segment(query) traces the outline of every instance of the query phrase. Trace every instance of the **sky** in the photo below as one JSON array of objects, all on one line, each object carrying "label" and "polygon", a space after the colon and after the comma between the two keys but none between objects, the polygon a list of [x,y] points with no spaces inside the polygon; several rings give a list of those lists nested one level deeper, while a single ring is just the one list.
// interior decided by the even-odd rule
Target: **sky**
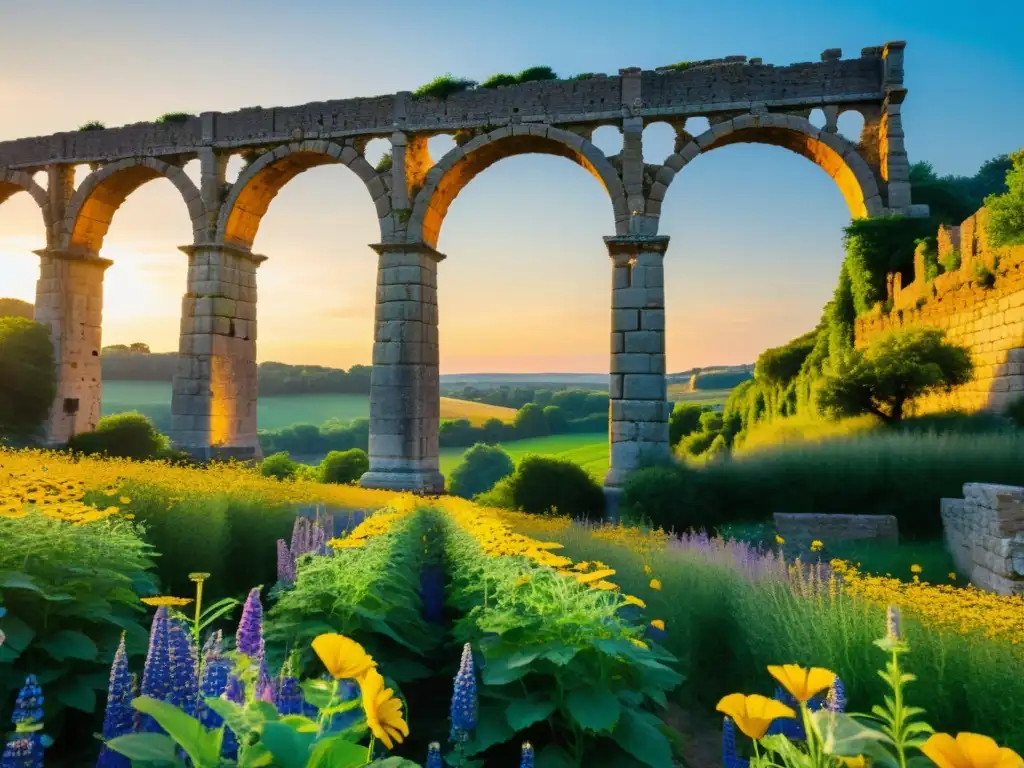
[{"label": "sky", "polygon": [[[973,174],[986,159],[1024,146],[1024,58],[1018,53],[1024,6],[1014,0],[811,2],[748,0],[703,4],[674,0],[518,0],[512,3],[390,1],[384,5],[346,0],[177,0],[167,3],[114,0],[0,0],[0,16],[9,34],[0,47],[0,140],[54,133],[97,119],[110,126],[154,119],[165,112],[229,111],[248,106],[278,106],[412,90],[444,72],[477,80],[542,64],[566,75],[742,54],[780,65],[818,59],[825,48],[843,48],[845,58],[890,40],[906,40],[904,127],[910,160],[929,160],[938,173]],[[581,168],[557,156],[520,156],[502,160],[472,181],[451,206],[440,236],[439,299],[441,372],[608,372],[611,263],[601,238],[614,233],[610,204],[600,185]],[[672,237],[665,259],[668,369],[744,363],[814,327],[836,283],[849,211],[830,177],[804,158],[772,146],[732,145],[698,157],[673,181],[661,213],[661,233]],[[284,187],[264,218],[253,249],[269,257],[259,270],[258,359],[345,367],[370,363],[377,255],[366,245],[380,240],[373,205],[360,181],[347,168],[327,165],[302,174]],[[116,213],[102,252],[115,263],[106,273],[103,344],[145,342],[155,351],[175,351],[187,264],[178,247],[191,241],[191,228],[182,200],[167,180],[158,179],[137,190]],[[41,216],[26,194],[16,195],[0,206],[0,295],[33,300],[39,260],[31,252],[45,245]],[[645,131],[645,160],[658,163],[672,150],[664,125]],[[613,154],[622,141],[614,129],[602,129],[594,143]],[[439,136],[430,146],[437,159],[452,140]],[[855,138],[859,129],[853,116],[839,128]]]}]

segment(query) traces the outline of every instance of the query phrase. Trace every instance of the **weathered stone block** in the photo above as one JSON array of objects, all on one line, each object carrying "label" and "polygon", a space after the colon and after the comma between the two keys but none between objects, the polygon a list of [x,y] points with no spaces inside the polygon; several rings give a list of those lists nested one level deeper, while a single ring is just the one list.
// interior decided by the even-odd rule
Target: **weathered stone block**
[{"label": "weathered stone block", "polygon": [[612,309],[612,330],[618,332],[631,331],[635,331],[639,329],[640,320],[638,311],[634,309]]},{"label": "weathered stone block", "polygon": [[612,373],[617,374],[621,374],[650,373],[650,356],[646,354],[634,354],[622,353],[611,356],[610,367]]},{"label": "weathered stone block", "polygon": [[660,331],[634,331],[624,333],[625,353],[663,354],[665,349],[664,338],[664,333]]},{"label": "weathered stone block", "polygon": [[666,380],[663,374],[628,373],[624,376],[623,389],[623,398],[629,400],[665,400],[667,393]]}]

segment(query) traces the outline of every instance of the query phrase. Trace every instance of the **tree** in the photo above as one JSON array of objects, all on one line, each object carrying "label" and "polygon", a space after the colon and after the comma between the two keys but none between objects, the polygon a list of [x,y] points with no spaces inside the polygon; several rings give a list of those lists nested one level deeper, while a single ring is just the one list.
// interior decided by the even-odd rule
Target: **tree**
[{"label": "tree", "polygon": [[874,414],[887,423],[895,423],[903,419],[906,403],[928,392],[966,384],[973,375],[973,366],[968,349],[945,341],[943,331],[932,329],[913,329],[888,333],[873,340],[866,350],[850,350],[838,361],[834,371],[826,376],[818,396],[818,403],[826,413],[835,416]]},{"label": "tree", "polygon": [[514,421],[514,425],[517,435],[522,438],[537,437],[549,434],[548,422],[545,416],[543,408],[535,403],[530,402],[518,410]]},{"label": "tree", "polygon": [[0,434],[20,439],[32,437],[45,421],[56,394],[56,371],[53,347],[47,327],[23,317],[0,317]]},{"label": "tree", "polygon": [[1007,190],[1004,194],[992,195],[984,200],[990,214],[988,234],[990,244],[995,247],[1024,243],[1024,149],[1011,155],[1013,168],[1005,175]]},{"label": "tree", "polygon": [[167,437],[161,434],[149,418],[136,411],[106,415],[100,419],[94,431],[74,435],[67,445],[72,451],[88,454],[102,454],[110,457],[140,460],[156,458],[169,449],[169,442]]},{"label": "tree", "polygon": [[477,443],[465,452],[460,463],[452,470],[448,484],[450,492],[454,495],[469,499],[492,488],[499,480],[512,474],[515,469],[514,462],[506,451],[497,446]]},{"label": "tree", "polygon": [[31,320],[34,318],[34,307],[31,303],[15,298],[0,298],[0,318],[7,317],[19,317]]},{"label": "tree", "polygon": [[565,413],[560,406],[549,405],[543,408],[543,413],[547,422],[549,432],[552,434],[560,434],[566,431],[567,418]]},{"label": "tree", "polygon": [[357,482],[362,475],[369,471],[369,460],[366,452],[358,448],[342,451],[330,450],[321,462],[319,468],[319,475],[321,482],[332,484],[351,484]]},{"label": "tree", "polygon": [[681,440],[699,429],[701,414],[708,410],[707,406],[688,403],[677,403],[674,408],[669,419],[669,439],[670,445],[674,446]]},{"label": "tree", "polygon": [[130,352],[144,354],[150,354],[151,350],[148,344],[140,342],[134,342],[129,347]]}]

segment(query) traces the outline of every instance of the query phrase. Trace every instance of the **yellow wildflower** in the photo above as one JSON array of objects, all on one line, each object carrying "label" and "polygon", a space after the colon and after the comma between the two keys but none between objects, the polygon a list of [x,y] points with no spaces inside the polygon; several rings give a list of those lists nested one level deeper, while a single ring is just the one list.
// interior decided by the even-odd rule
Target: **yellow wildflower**
[{"label": "yellow wildflower", "polygon": [[360,682],[361,695],[367,726],[376,738],[380,740],[388,750],[393,749],[393,741],[401,744],[405,737],[409,735],[409,728],[403,717],[401,700],[395,697],[392,689],[386,688],[383,678],[375,668],[370,668]]},{"label": "yellow wildflower", "polygon": [[722,698],[716,706],[716,710],[730,717],[744,734],[753,739],[759,739],[763,737],[774,720],[781,718],[795,718],[796,711],[776,700],[758,694],[748,695],[736,693]]},{"label": "yellow wildflower", "polygon": [[348,637],[335,633],[327,633],[317,636],[312,642],[313,649],[321,660],[329,673],[336,679],[360,679],[375,667],[376,663],[360,644]]},{"label": "yellow wildflower", "polygon": [[662,590],[662,584],[660,580],[655,578],[651,580],[649,585],[651,589],[658,591]]},{"label": "yellow wildflower", "polygon": [[661,631],[665,631],[665,624],[663,620],[659,619],[655,619],[650,622],[650,625]]},{"label": "yellow wildflower", "polygon": [[940,768],[1021,768],[1024,764],[1020,755],[1006,747],[1000,748],[994,740],[989,737],[967,732],[960,732],[955,739],[947,733],[936,733],[931,735],[921,748],[922,752]]},{"label": "yellow wildflower", "polygon": [[827,669],[815,667],[809,669],[793,664],[777,666],[768,666],[769,673],[799,702],[804,703],[833,685],[836,675]]},{"label": "yellow wildflower", "polygon": [[775,539],[776,543],[779,545],[784,545],[785,543],[785,539],[780,535],[776,534]]},{"label": "yellow wildflower", "polygon": [[911,564],[910,569],[911,573],[916,574],[920,574],[922,571],[922,567],[917,564]]},{"label": "yellow wildflower", "polygon": [[649,648],[647,644],[640,640],[635,638],[630,638],[630,642],[636,646],[645,650]]},{"label": "yellow wildflower", "polygon": [[181,607],[189,604],[194,601],[189,598],[183,598],[171,596],[154,596],[150,597],[141,598],[141,602],[147,605],[158,607],[166,606],[167,607]]},{"label": "yellow wildflower", "polygon": [[629,605],[633,605],[637,606],[641,608],[646,608],[646,603],[641,599],[635,596],[631,595],[624,595],[623,598],[625,604]]}]

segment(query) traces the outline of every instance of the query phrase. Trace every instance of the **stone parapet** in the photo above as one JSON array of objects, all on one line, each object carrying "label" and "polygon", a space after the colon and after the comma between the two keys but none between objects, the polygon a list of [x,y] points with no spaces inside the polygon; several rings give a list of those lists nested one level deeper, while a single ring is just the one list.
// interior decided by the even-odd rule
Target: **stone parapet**
[{"label": "stone parapet", "polygon": [[969,575],[970,582],[979,588],[1002,594],[1024,595],[1024,487],[969,483],[963,486],[964,499],[942,499],[940,505],[946,545],[953,557],[958,571]]}]

